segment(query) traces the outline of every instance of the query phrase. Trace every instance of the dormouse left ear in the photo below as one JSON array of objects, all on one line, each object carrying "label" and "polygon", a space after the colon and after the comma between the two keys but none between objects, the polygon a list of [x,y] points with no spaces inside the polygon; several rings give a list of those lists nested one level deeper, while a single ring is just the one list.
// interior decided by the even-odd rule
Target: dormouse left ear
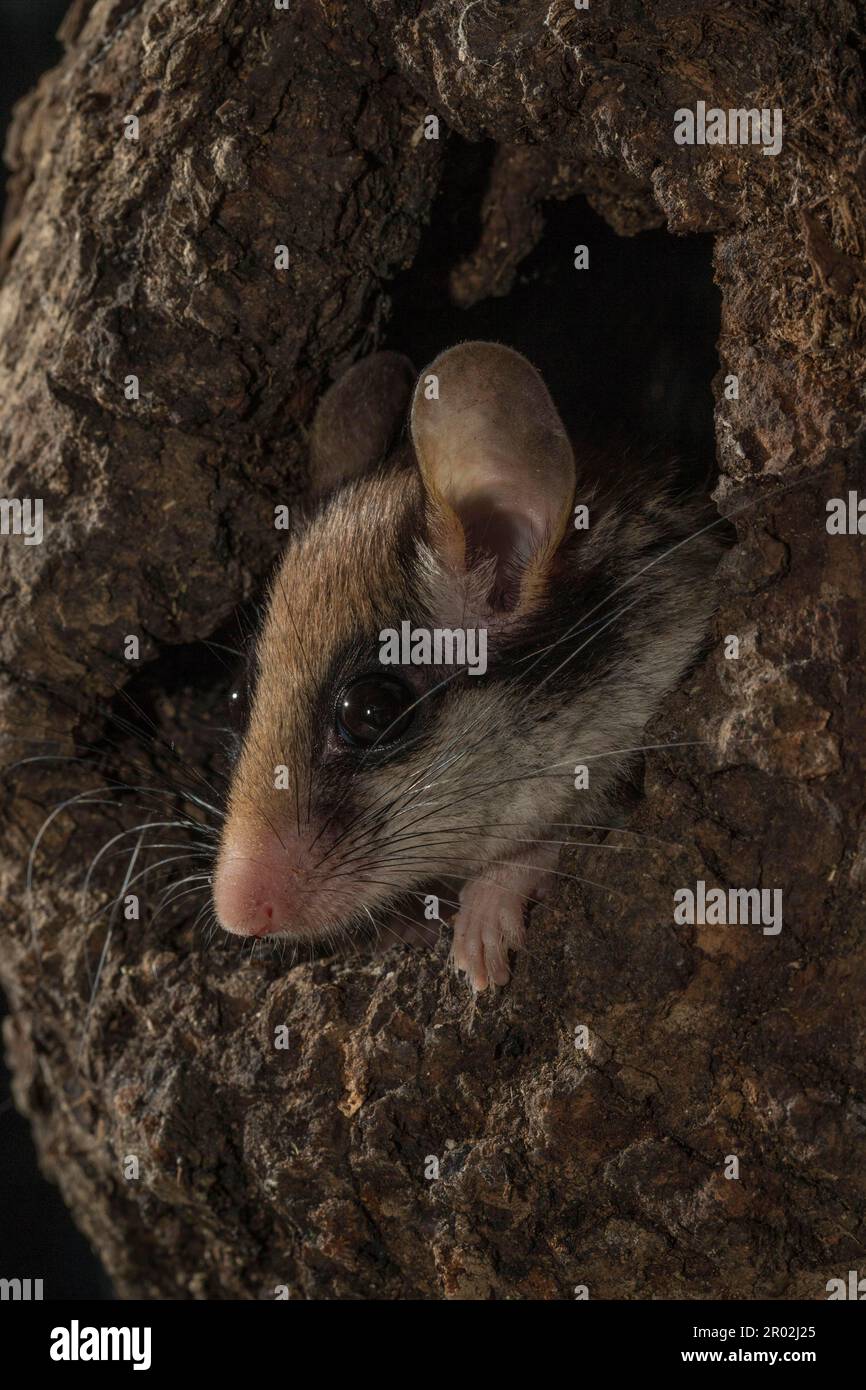
[{"label": "dormouse left ear", "polygon": [[492,609],[524,612],[533,607],[544,587],[547,571],[570,518],[575,486],[573,450],[552,400],[538,372],[517,352],[497,343],[467,342],[443,352],[421,375],[414,393],[411,414],[412,439],[425,486],[434,544],[440,556],[452,570],[465,573],[477,563],[493,556],[496,574],[489,599]]},{"label": "dormouse left ear", "polygon": [[416,372],[408,358],[396,352],[380,351],[355,363],[325,393],[316,411],[310,438],[311,491],[321,494],[366,473],[384,461],[403,427]]}]

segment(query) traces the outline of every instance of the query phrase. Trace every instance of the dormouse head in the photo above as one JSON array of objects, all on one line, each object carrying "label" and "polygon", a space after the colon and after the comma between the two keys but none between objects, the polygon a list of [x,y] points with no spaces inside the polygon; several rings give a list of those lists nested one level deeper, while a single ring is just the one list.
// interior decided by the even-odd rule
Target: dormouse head
[{"label": "dormouse head", "polygon": [[214,883],[215,906],[221,924],[233,934],[315,939],[348,925],[375,923],[383,907],[437,877],[457,887],[471,871],[488,833],[521,798],[519,780],[511,797],[501,783],[532,762],[523,731],[532,721],[515,697],[515,673],[507,654],[522,641],[529,651],[570,521],[575,484],[573,452],[549,394],[536,370],[521,355],[499,344],[466,342],[443,353],[418,377],[397,354],[380,353],[352,367],[323,397],[311,434],[311,473],[322,499],[310,522],[291,540],[272,581],[250,675],[249,715],[234,768]]}]

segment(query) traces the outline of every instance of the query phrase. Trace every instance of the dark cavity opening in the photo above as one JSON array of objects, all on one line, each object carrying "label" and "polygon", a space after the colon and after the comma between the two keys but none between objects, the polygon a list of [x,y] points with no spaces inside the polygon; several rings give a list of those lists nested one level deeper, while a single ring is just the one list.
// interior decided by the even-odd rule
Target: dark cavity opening
[{"label": "dark cavity opening", "polygon": [[[439,352],[457,341],[473,338],[500,340],[524,353],[542,373],[578,451],[583,443],[608,455],[613,467],[625,452],[640,457],[659,451],[680,458],[685,482],[710,485],[715,476],[712,380],[716,372],[721,298],[712,277],[712,238],[706,235],[674,236],[662,229],[620,238],[582,197],[542,205],[546,228],[533,252],[519,265],[512,289],[503,297],[486,299],[467,309],[456,306],[449,293],[449,273],[476,247],[480,230],[480,205],[489,176],[492,148],[450,137],[442,185],[414,264],[391,285],[392,310],[383,345],[407,353],[419,370]],[[574,247],[589,247],[589,269],[574,268]]]}]

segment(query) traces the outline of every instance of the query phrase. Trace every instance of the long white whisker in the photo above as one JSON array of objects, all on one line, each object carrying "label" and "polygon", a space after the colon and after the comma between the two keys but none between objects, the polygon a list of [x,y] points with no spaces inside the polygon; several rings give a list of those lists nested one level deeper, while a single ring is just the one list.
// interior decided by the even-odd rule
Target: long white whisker
[{"label": "long white whisker", "polygon": [[[77,1064],[80,1070],[83,1051],[86,1040],[95,999],[111,938],[117,907],[109,920],[93,986],[91,991],[79,1046]],[[145,833],[143,829],[131,854],[127,868],[124,883],[120,893],[118,903],[125,895],[138,855]]]},{"label": "long white whisker", "polygon": [[121,802],[105,798],[86,799],[93,798],[96,789],[91,789],[66,800],[52,810],[43,822],[32,843],[27,863],[25,892],[29,910],[31,942],[37,959],[41,968],[41,952],[36,934],[32,897],[34,858],[45,833],[57,816],[72,805],[81,803],[89,805],[107,805],[120,806]]}]

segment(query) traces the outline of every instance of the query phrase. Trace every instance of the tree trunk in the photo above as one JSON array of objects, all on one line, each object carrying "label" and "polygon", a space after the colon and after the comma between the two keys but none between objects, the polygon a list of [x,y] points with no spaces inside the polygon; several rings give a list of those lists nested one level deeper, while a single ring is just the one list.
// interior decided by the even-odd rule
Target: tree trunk
[{"label": "tree trunk", "polygon": [[[866,610],[863,536],[828,534],[826,502],[865,488],[861,432],[866,222],[862,98],[863,14],[849,1],[641,7],[624,0],[506,5],[293,0],[288,11],[246,0],[76,0],[64,25],[65,58],[18,110],[8,151],[13,170],[0,305],[2,495],[45,499],[44,544],[0,539],[3,611],[0,680],[4,762],[42,756],[5,774],[1,875],[5,916],[2,976],[13,1009],[5,1031],[19,1105],[31,1119],[41,1159],[124,1296],[272,1298],[278,1285],[301,1298],[571,1298],[580,1284],[595,1298],[824,1297],[826,1281],[863,1262],[864,943],[866,702],[860,644]],[[644,794],[626,832],[574,856],[549,911],[537,914],[511,986],[473,1010],[438,949],[322,959],[295,967],[205,944],[184,907],[136,922],[106,906],[135,870],[136,833],[119,840],[99,897],[82,894],[82,869],[111,837],[161,815],[157,795],[117,789],[155,784],[211,795],[222,675],[203,646],[258,589],[281,545],[272,509],[304,493],[306,429],[329,378],[379,342],[393,277],[410,265],[458,141],[497,143],[477,246],[453,270],[457,303],[504,294],[541,233],[541,200],[583,192],[616,231],[713,232],[722,311],[716,417],[719,499],[738,535],[722,566],[722,600],[710,654],[668,704],[647,741],[690,744],[647,755]],[[784,929],[676,925],[673,893],[697,883],[782,890]],[[783,149],[675,144],[673,111],[697,104],[782,110]],[[43,829],[26,894],[27,854],[53,806],[84,794]],[[428,113],[443,123],[439,141],[422,136]],[[124,659],[127,636],[140,637],[140,661]]]}]

